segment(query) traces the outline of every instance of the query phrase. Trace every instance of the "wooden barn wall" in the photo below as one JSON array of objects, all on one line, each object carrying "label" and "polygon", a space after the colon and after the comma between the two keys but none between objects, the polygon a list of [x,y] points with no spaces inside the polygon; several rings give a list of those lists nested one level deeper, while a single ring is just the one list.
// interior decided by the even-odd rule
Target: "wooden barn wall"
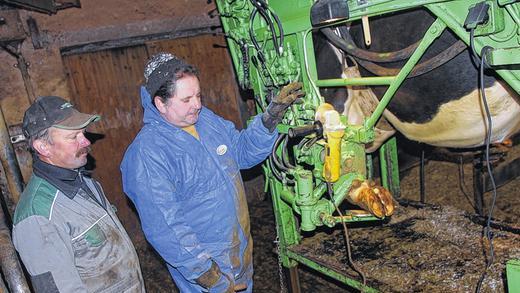
[{"label": "wooden barn wall", "polygon": [[72,94],[70,99],[82,112],[99,113],[103,117],[101,121],[93,124],[89,131],[94,142],[91,157],[95,167],[93,176],[100,180],[110,200],[118,209],[118,215],[134,240],[138,240],[142,237],[138,220],[132,205],[123,193],[119,166],[124,152],[142,125],[142,109],[138,90],[144,79],[142,74],[147,59],[155,53],[161,51],[170,52],[199,67],[203,100],[203,104],[218,114],[234,122],[239,129],[243,125],[239,109],[239,95],[230,59],[226,48],[214,47],[214,44],[226,44],[222,36],[202,35],[201,36],[154,42],[144,45],[73,55],[62,56]]},{"label": "wooden barn wall", "polygon": [[[68,8],[51,15],[22,9],[19,6],[3,3],[0,10],[0,19],[8,17],[0,32],[0,37],[5,46],[8,41],[10,49],[0,48],[0,107],[11,137],[21,134],[21,124],[24,113],[36,96],[55,95],[70,99],[72,95],[62,55],[76,54],[130,46],[140,46],[147,41],[172,39],[216,32],[220,22],[218,17],[212,17],[208,14],[216,8],[214,2],[181,0],[167,1],[156,0],[140,1],[110,0],[89,0],[81,2],[81,8]],[[27,151],[26,142],[22,141],[14,145],[23,178],[26,183],[32,174],[32,159]]]},{"label": "wooden barn wall", "polygon": [[136,47],[69,56],[64,56],[64,65],[68,73],[71,92],[71,100],[82,112],[93,113],[98,113],[102,116],[102,120],[92,125],[89,138],[93,141],[92,151],[89,164],[93,161],[95,177],[100,180],[109,200],[118,207],[118,215],[121,220],[132,236],[138,233],[138,222],[122,192],[119,165],[126,147],[138,131],[142,115],[142,111],[139,100],[139,84],[143,67],[147,57],[145,46]]}]

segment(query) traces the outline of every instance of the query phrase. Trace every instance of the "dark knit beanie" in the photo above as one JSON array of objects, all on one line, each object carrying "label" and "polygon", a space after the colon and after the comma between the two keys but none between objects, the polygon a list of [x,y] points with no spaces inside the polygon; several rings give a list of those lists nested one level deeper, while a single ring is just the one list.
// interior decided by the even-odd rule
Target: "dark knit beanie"
[{"label": "dark knit beanie", "polygon": [[147,63],[145,67],[144,73],[145,81],[145,87],[152,98],[153,98],[158,90],[170,79],[172,79],[177,70],[182,67],[188,65],[184,61],[170,53],[161,52],[154,55]]}]

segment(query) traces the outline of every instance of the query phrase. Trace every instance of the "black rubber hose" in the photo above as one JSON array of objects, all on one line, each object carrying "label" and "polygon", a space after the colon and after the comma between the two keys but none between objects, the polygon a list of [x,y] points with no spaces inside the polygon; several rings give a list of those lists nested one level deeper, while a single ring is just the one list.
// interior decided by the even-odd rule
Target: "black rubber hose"
[{"label": "black rubber hose", "polygon": [[276,151],[281,141],[284,139],[285,135],[286,134],[281,134],[277,139],[275,142],[275,143],[271,152],[271,156],[275,165],[275,167],[285,172],[289,171],[288,170],[288,168],[280,162],[280,161],[276,153]]},{"label": "black rubber hose", "polygon": [[[459,40],[452,45],[448,48],[437,55],[427,60],[416,65],[407,77],[408,78],[415,77],[429,72],[434,69],[439,67],[455,57],[459,54],[463,52],[467,47],[464,42]],[[356,59],[362,67],[374,74],[380,76],[392,76],[396,75],[400,72],[401,68],[389,68],[378,65],[372,62],[359,59]]]},{"label": "black rubber hose", "polygon": [[[267,23],[273,37],[273,44],[276,49],[277,53],[279,47],[277,38],[276,37],[276,29],[275,31],[274,25],[271,19],[267,14],[268,13],[265,12],[269,10],[267,8],[266,10],[267,4],[261,1],[253,0],[251,0],[251,2],[255,7],[256,9],[261,15]],[[251,35],[251,30],[250,33]]]},{"label": "black rubber hose", "polygon": [[[372,52],[358,48],[353,41],[349,33],[344,34],[344,39],[334,33],[333,29],[324,27],[321,31],[333,45],[355,57],[361,66],[372,73],[378,76],[391,76],[399,74],[400,68],[388,68],[372,63],[375,62],[381,62],[379,63],[400,61],[409,58],[420,42],[417,42],[401,50],[393,52]],[[459,40],[442,52],[426,61],[420,63],[413,68],[407,78],[415,77],[426,73],[444,64],[465,50],[467,47],[463,41]]]},{"label": "black rubber hose", "polygon": [[282,142],[282,163],[289,168],[294,169],[295,167],[290,161],[289,159],[287,143],[288,143],[289,137],[286,135],[284,135],[284,139]]},{"label": "black rubber hose", "polygon": [[352,38],[349,33],[344,34],[344,38],[340,37],[334,33],[333,29],[327,27],[320,30],[332,44],[349,54],[358,58],[369,61],[382,63],[385,62],[390,62],[401,61],[406,59],[410,57],[418,46],[420,41],[417,42],[403,49],[397,51],[391,52],[373,52],[359,48],[354,42]]}]

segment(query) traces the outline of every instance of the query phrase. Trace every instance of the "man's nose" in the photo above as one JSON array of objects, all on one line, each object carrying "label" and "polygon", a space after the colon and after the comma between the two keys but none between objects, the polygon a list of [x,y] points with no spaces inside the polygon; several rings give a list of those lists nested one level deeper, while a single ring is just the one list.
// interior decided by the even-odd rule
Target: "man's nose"
[{"label": "man's nose", "polygon": [[86,137],[85,137],[83,133],[81,133],[80,136],[80,146],[82,147],[86,147],[92,144],[91,143]]},{"label": "man's nose", "polygon": [[202,105],[201,104],[201,99],[199,98],[195,99],[194,98],[193,106],[194,108],[199,109],[200,109]]}]

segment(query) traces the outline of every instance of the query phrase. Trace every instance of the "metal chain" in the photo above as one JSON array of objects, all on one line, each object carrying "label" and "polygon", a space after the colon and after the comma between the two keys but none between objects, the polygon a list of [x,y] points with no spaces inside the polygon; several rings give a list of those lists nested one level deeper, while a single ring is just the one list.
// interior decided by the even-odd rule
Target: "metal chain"
[{"label": "metal chain", "polygon": [[276,225],[276,234],[277,232],[276,238],[274,242],[276,243],[276,248],[278,256],[278,267],[279,277],[280,289],[280,293],[285,293],[287,292],[286,287],[284,281],[283,271],[282,266],[282,260],[280,251],[280,247],[279,232],[278,225]]}]

